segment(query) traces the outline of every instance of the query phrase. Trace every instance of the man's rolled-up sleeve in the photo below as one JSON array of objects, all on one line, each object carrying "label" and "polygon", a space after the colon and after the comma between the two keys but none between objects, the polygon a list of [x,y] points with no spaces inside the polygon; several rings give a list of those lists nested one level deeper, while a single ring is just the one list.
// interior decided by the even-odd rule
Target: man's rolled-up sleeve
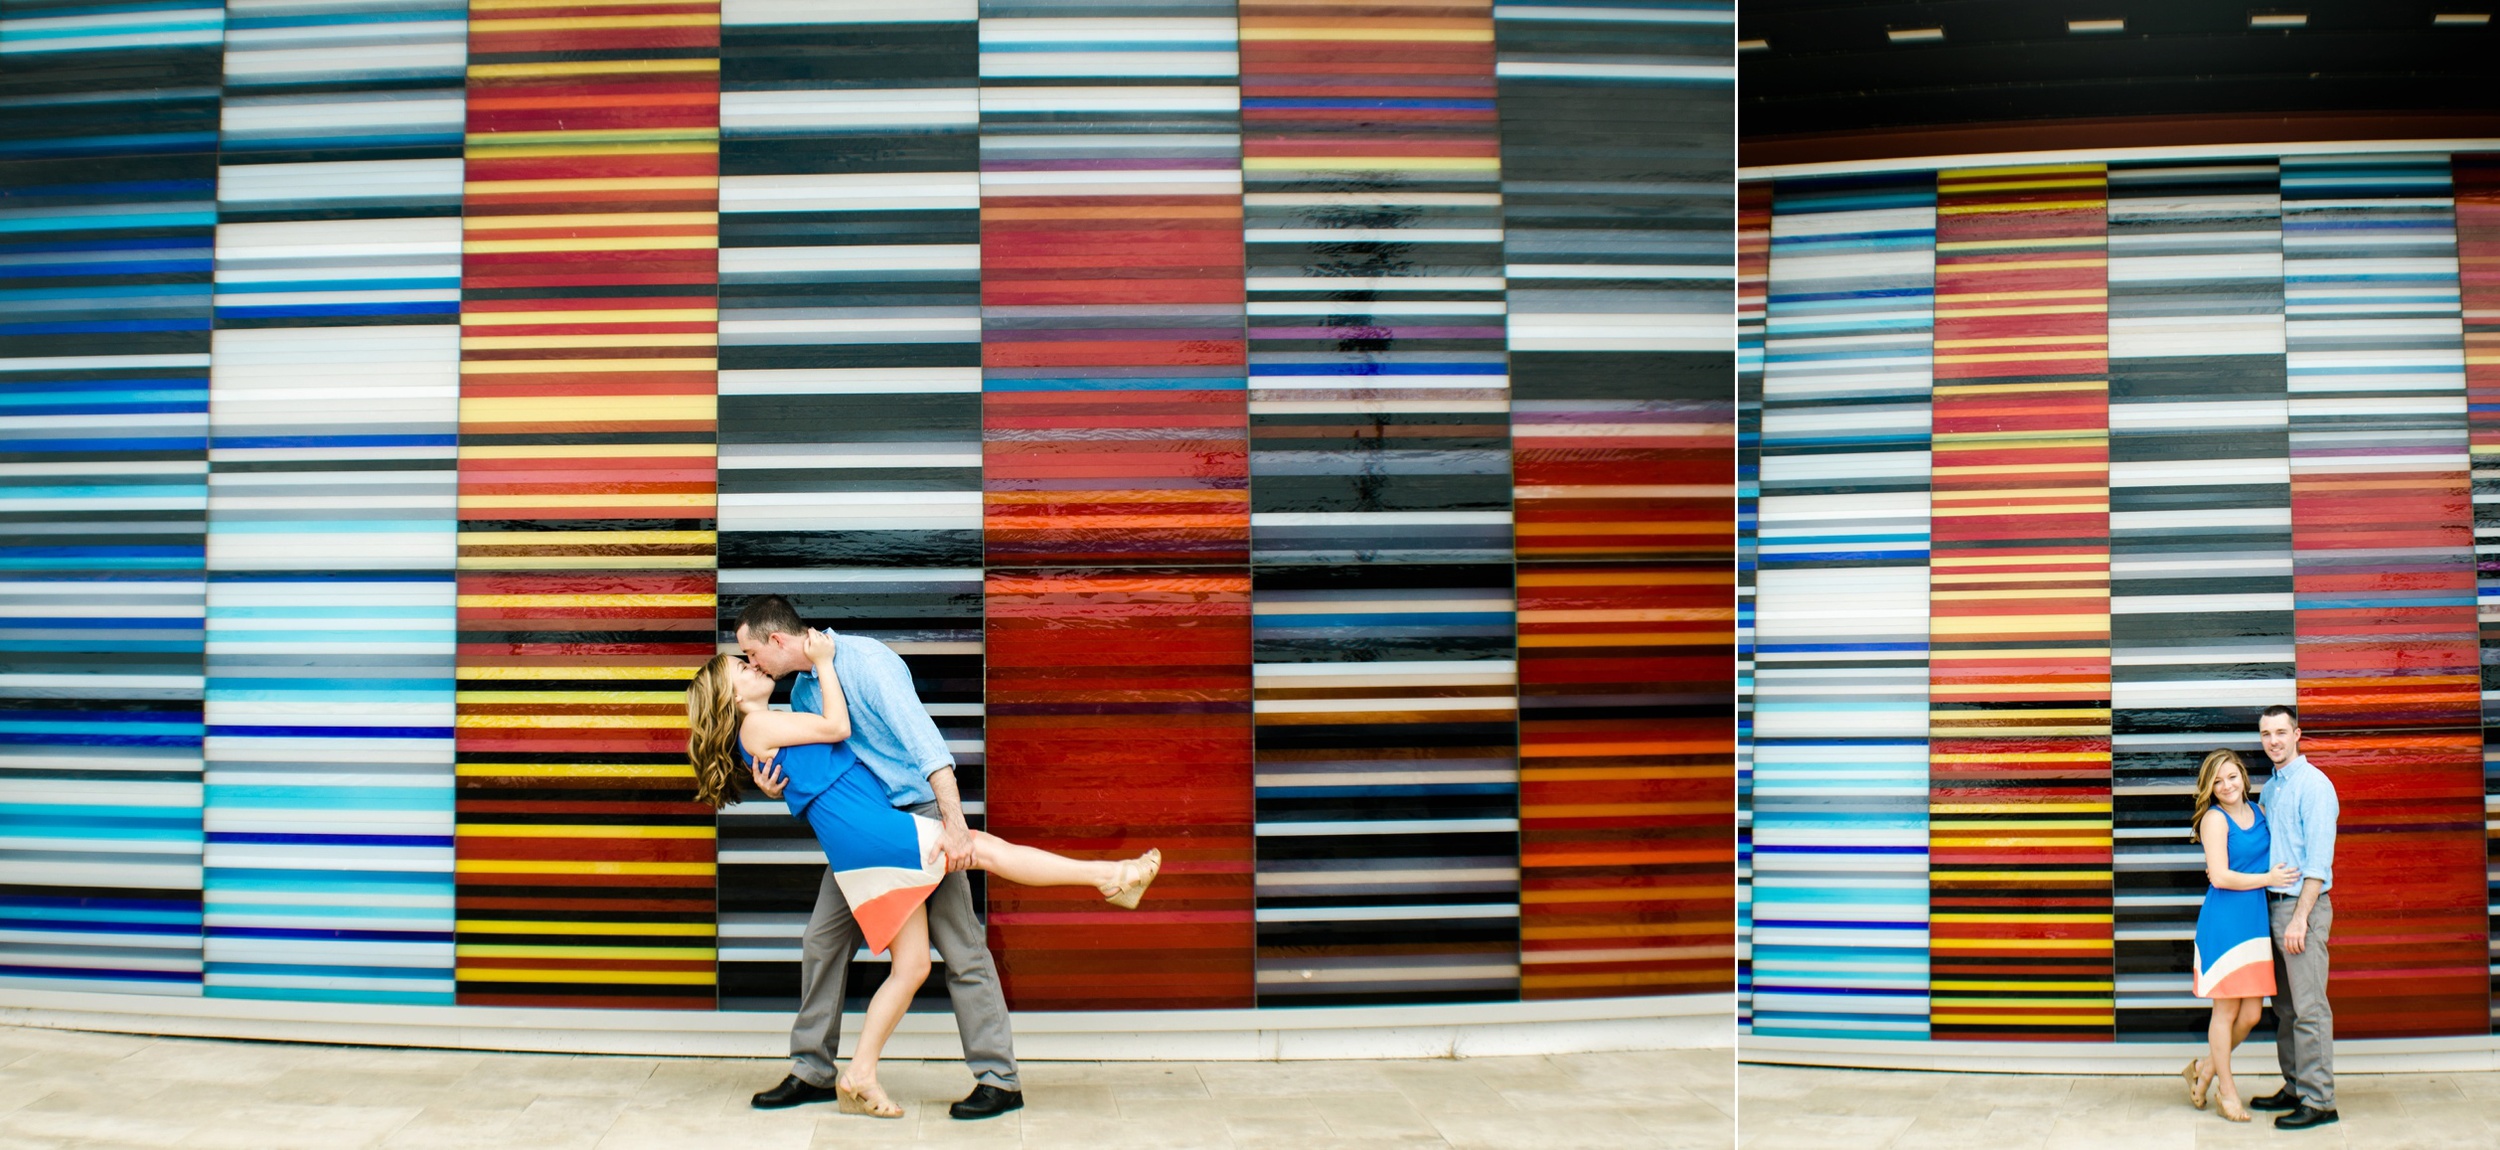
[{"label": "man's rolled-up sleeve", "polygon": [[871,672],[860,676],[856,688],[861,696],[854,699],[854,713],[867,712],[886,724],[903,748],[904,756],[925,777],[956,766],[941,734],[912,686],[908,667],[898,655],[879,644],[871,657],[876,663]]}]

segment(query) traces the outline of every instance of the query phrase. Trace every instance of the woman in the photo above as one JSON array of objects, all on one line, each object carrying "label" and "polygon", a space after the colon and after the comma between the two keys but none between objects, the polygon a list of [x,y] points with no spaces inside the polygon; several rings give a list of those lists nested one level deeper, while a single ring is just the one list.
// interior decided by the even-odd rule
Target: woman
[{"label": "woman", "polygon": [[2209,1055],[2183,1067],[2193,1105],[2202,1110],[2209,1086],[2214,1087],[2222,1116],[2237,1123],[2251,1120],[2237,1092],[2230,1054],[2257,1022],[2263,997],[2275,993],[2270,926],[2263,888],[2296,881],[2294,868],[2269,865],[2270,829],[2238,755],[2221,748],[2204,757],[2197,778],[2191,836],[2202,848],[2209,885],[2199,916],[2195,937],[2194,994],[2214,1001],[2208,1031]]},{"label": "woman", "polygon": [[[889,976],[870,999],[858,1049],[835,1083],[841,1111],[894,1119],[904,1114],[875,1080],[880,1051],[931,968],[925,900],[946,873],[937,844],[938,823],[891,806],[881,784],[843,743],[850,737],[847,706],[832,663],[834,648],[829,637],[813,632],[805,647],[821,686],[821,714],[775,712],[768,707],[774,679],[734,655],[717,655],[698,671],[688,688],[689,756],[695,769],[698,799],[717,809],[735,800],[734,771],[776,758],[787,778],[781,798],[814,831],[872,951],[893,951]],[[1159,850],[1125,861],[1077,861],[975,831],[971,866],[1028,886],[1093,886],[1114,904],[1132,910],[1160,870]]]}]

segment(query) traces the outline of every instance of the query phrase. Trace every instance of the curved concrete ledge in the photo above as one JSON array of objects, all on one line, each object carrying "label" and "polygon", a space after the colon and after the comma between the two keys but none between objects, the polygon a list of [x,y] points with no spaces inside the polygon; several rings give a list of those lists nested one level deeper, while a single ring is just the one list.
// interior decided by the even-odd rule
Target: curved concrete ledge
[{"label": "curved concrete ledge", "polygon": [[[1012,1015],[1018,1056],[1027,1060],[1167,1060],[1216,1061],[1472,1057],[1733,1046],[1733,995],[1712,994],[1457,1005],[1131,1012],[1019,1012]],[[786,1056],[789,1015],[779,1013],[596,1010],[372,1005],[0,989],[0,1024],[140,1034],[392,1046],[603,1054],[774,1058]],[[958,1059],[962,1053],[951,1014],[908,1014],[886,1052],[897,1059]]]},{"label": "curved concrete ledge", "polygon": [[[2184,1061],[2204,1053],[2204,1042],[2010,1043],[1810,1039],[1747,1035],[1741,1039],[1739,1062],[1867,1069],[2082,1075],[2175,1075]],[[2337,1041],[2334,1068],[2339,1073],[2500,1072],[2500,1035]],[[2270,1070],[2275,1066],[2274,1043],[2251,1038],[2233,1058],[2242,1071]]]}]

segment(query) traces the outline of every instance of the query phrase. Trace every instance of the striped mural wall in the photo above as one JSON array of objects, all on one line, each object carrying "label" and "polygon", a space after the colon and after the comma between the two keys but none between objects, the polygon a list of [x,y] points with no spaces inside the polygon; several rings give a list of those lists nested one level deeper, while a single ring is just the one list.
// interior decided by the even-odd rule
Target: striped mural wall
[{"label": "striped mural wall", "polygon": [[[722,14],[720,563],[722,631],[733,631],[736,606],[754,594],[784,594],[812,621],[879,639],[903,654],[956,759],[958,781],[975,827],[980,815],[982,616],[977,12],[967,3],[727,3]],[[799,938],[823,877],[820,847],[778,803],[755,796],[721,813],[721,1005],[727,1009],[789,1009],[798,994]],[[853,986],[869,992],[880,968],[859,964]]]},{"label": "striped mural wall", "polygon": [[1731,5],[1506,3],[1494,8],[1500,116],[1518,634],[1521,995],[1527,999],[1732,990],[1734,621],[1732,229],[1722,126],[1732,116]]},{"label": "striped mural wall", "polygon": [[680,686],[757,593],[897,649],[948,744],[975,825],[1081,855],[1164,847],[1168,869],[1143,912],[1112,912],[1081,891],[989,890],[993,946],[1018,1009],[1249,1007],[1697,993],[1731,986],[1733,519],[1728,4],[1069,2],[697,0],[583,7],[540,0],[346,0],[112,9],[28,0],[0,12],[0,558],[0,985],[360,1003],[787,1010],[821,856],[784,808],[758,797],[717,815],[688,803]]},{"label": "striped mural wall", "polygon": [[0,413],[5,621],[0,628],[0,841],[0,985],[191,996],[202,993],[204,645],[210,365],[223,6],[189,1],[128,11],[14,2],[0,16],[0,224]]},{"label": "striped mural wall", "polygon": [[2482,651],[2481,691],[2484,738],[2484,801],[2491,921],[2489,953],[2495,1030],[2500,1030],[2500,735],[2494,734],[2500,701],[2500,674],[2495,674],[2493,652],[2500,647],[2500,156],[2452,156],[2452,171],[2471,461],[2474,495],[2478,627]]},{"label": "striped mural wall", "polygon": [[1159,844],[1167,861],[1155,904],[1125,916],[1084,890],[992,887],[991,933],[1010,1000],[1042,1009],[1226,1007],[1252,1005],[1251,603],[1238,30],[1231,0],[1095,6],[989,0],[979,11],[982,393],[989,825],[1007,838],[1057,850],[1120,854]]},{"label": "striped mural wall", "polygon": [[457,968],[461,1004],[712,1009],[716,999],[714,814],[689,800],[681,683],[714,647],[719,6],[715,0],[637,6],[626,14],[583,17],[540,0],[473,0],[470,28],[460,349]]},{"label": "striped mural wall", "polygon": [[464,10],[354,1],[228,12],[219,175],[208,551],[205,936],[208,994],[445,1004],[453,1002],[453,689]]},{"label": "striped mural wall", "polygon": [[1258,813],[1259,1001],[1264,1004],[1423,1002],[1516,997],[1520,988],[1517,673],[1511,555],[1510,430],[1505,348],[1501,168],[1492,10],[1488,4],[1426,4],[1348,11],[1336,5],[1250,0],[1241,6],[1254,600],[1253,634]]},{"label": "striped mural wall", "polygon": [[[2266,160],[2067,165],[1780,181],[1771,186],[1756,610],[1751,1032],[1766,1035],[2054,1041],[2192,1040],[2207,1013],[2186,987],[2202,865],[2183,832],[2197,761],[2212,746],[2235,747],[2265,775],[2253,732],[2257,710],[2280,701],[2301,706],[2308,746],[2342,795],[2334,993],[2340,1036],[2488,1034],[2492,1019],[2491,802],[2480,658],[2473,465],[2484,420],[2473,405],[2491,165],[2483,156],[2327,156]],[[1788,666],[1871,644],[1847,642],[1898,611],[1893,647],[1926,661],[1923,731],[1895,778],[1918,789],[1922,871],[1908,881],[1924,919],[1869,909],[1867,870],[1813,872],[1814,855],[1896,849],[1845,790],[1810,776],[1781,722],[1790,705],[1871,728],[1887,706],[1863,665]],[[1889,426],[1869,357],[1907,344],[1934,363],[1929,455],[1900,453],[1880,472],[1808,436],[1872,440]],[[1932,558],[1896,596],[1865,570],[1877,541],[1872,495],[1914,485],[1932,511]],[[1856,564],[1850,584],[1825,595],[1786,594],[1788,552],[1821,508],[1842,508],[1862,534],[1825,543],[1824,562]],[[1932,220],[1873,217],[1885,195],[1934,206]],[[1885,925],[1930,936],[1891,951],[1873,941]],[[1893,308],[1886,326],[1851,314],[1876,299]]]},{"label": "striped mural wall", "polygon": [[1756,181],[1738,187],[1736,310],[1737,321],[1736,462],[1737,495],[1736,610],[1736,779],[1738,788],[1737,839],[1737,1025],[1740,1034],[1750,1032],[1753,1023],[1755,866],[1754,747],[1758,657],[1755,618],[1758,599],[1760,532],[1759,528],[1762,407],[1772,200],[1770,185]]},{"label": "striped mural wall", "polygon": [[2211,1013],[2174,975],[2193,961],[2194,922],[2206,888],[2201,850],[2181,833],[2202,756],[2216,746],[2247,744],[2252,714],[2294,695],[2291,511],[2283,359],[2283,268],[2278,167],[2271,160],[2113,168],[2109,172],[2108,300],[2112,683],[2112,782],[2117,1030],[2125,1038],[2191,1039],[2203,1033]]},{"label": "striped mural wall", "polygon": [[1924,1038],[1928,1019],[1928,627],[1932,303],[1937,196],[1931,180],[1845,179],[1779,185],[1769,205],[1754,625],[1752,1031],[1768,1035]]}]

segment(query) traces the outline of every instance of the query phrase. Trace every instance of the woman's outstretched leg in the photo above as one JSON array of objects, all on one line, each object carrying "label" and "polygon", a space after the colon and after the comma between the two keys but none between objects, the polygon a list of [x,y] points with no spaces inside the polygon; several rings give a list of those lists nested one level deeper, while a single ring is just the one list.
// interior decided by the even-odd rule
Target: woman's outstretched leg
[{"label": "woman's outstretched leg", "polygon": [[1012,843],[985,832],[974,832],[974,866],[1018,884],[1030,886],[1091,886],[1108,895],[1135,878],[1137,860],[1076,860],[1037,848]]},{"label": "woman's outstretched leg", "polygon": [[890,968],[886,980],[873,995],[865,1014],[861,1036],[854,1055],[836,1080],[844,1112],[866,1113],[879,1117],[901,1117],[903,1109],[891,1101],[876,1080],[882,1046],[898,1026],[910,1002],[931,971],[931,959],[926,910],[918,907],[889,943]]}]

